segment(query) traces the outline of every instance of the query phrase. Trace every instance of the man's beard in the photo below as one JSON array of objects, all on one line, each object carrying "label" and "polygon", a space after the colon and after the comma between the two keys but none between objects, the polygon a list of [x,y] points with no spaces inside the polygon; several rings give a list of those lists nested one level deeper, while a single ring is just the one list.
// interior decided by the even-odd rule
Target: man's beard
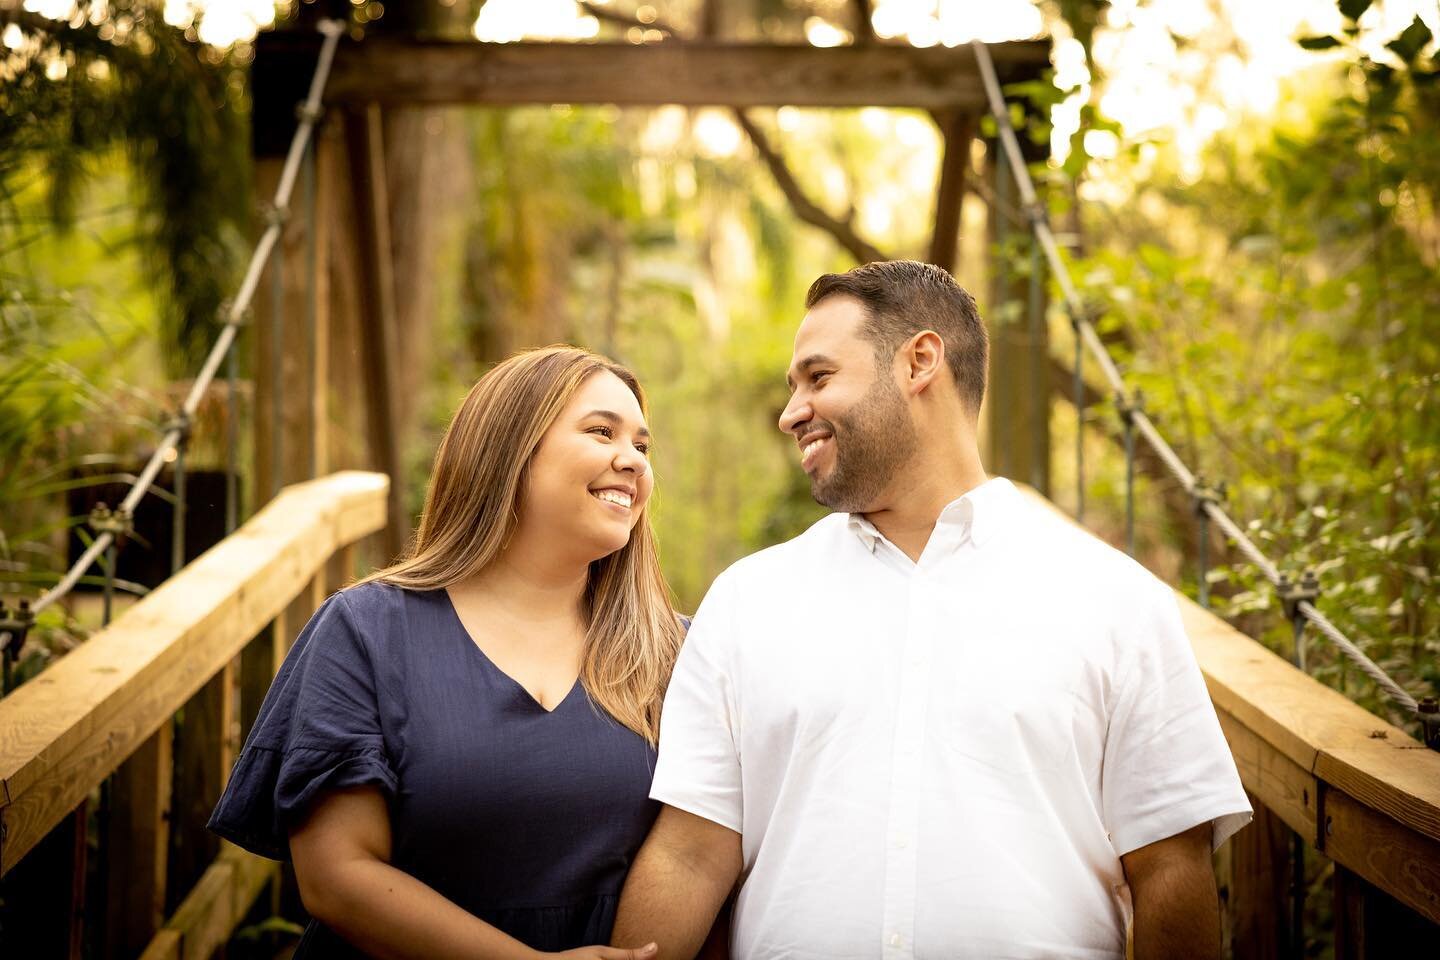
[{"label": "man's beard", "polygon": [[811,477],[812,495],[817,502],[836,511],[856,513],[866,511],[890,484],[898,470],[912,458],[918,444],[918,437],[899,390],[887,369],[879,369],[874,382],[864,396],[847,410],[845,415],[831,420],[835,462],[829,474],[822,479],[818,473]]}]

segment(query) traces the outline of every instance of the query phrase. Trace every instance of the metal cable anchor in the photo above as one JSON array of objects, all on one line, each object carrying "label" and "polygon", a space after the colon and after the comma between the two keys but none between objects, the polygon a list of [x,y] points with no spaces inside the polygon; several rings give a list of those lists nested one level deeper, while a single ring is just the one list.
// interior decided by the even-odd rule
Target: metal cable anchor
[{"label": "metal cable anchor", "polygon": [[1302,602],[1313,604],[1320,594],[1318,577],[1313,569],[1306,568],[1298,581],[1283,573],[1276,588],[1276,593],[1281,602],[1285,616],[1291,622],[1293,630],[1293,664],[1302,671],[1306,670],[1304,635],[1307,619],[1299,607]]},{"label": "metal cable anchor", "polygon": [[1423,739],[1426,746],[1433,750],[1440,750],[1440,700],[1433,696],[1421,697],[1417,704],[1417,711],[1423,732]]},{"label": "metal cable anchor", "polygon": [[92,530],[98,534],[109,533],[118,541],[134,532],[133,513],[122,506],[113,510],[105,502],[97,502],[90,512],[87,521]]}]

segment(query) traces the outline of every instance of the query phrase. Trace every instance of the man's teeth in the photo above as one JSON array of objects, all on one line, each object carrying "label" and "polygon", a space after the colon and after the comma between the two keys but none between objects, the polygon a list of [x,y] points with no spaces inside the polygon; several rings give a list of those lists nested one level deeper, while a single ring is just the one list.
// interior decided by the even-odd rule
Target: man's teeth
[{"label": "man's teeth", "polygon": [[599,499],[617,504],[628,509],[631,505],[632,501],[630,496],[621,492],[610,490],[604,490],[593,493]]},{"label": "man's teeth", "polygon": [[804,446],[802,453],[802,459],[807,458],[825,442],[829,438],[822,438]]}]

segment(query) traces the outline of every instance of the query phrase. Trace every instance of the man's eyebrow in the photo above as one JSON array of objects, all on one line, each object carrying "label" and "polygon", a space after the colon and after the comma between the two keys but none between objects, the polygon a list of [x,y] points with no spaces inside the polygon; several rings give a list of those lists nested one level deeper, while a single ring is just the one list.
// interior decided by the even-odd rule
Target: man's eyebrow
[{"label": "man's eyebrow", "polygon": [[[624,418],[617,413],[607,410],[597,409],[589,412],[581,419],[599,418],[607,421],[617,426],[621,426],[624,422]],[[635,433],[639,436],[650,438],[650,433],[645,426],[641,426]]]},{"label": "man's eyebrow", "polygon": [[[795,363],[794,367],[797,372],[803,372],[811,367],[818,365],[833,364],[833,360],[827,356],[822,354],[817,353],[810,355]],[[788,371],[785,380],[787,387],[793,388],[793,377]]]}]

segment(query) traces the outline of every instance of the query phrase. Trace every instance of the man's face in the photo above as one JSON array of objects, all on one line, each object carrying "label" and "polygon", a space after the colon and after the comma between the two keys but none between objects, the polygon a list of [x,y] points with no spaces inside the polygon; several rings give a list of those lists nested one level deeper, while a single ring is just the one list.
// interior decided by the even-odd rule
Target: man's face
[{"label": "man's face", "polygon": [[859,333],[865,316],[862,304],[851,297],[836,295],[821,301],[806,315],[798,331],[787,381],[793,393],[779,420],[779,428],[797,439],[803,468],[811,480],[812,496],[822,505],[841,512],[872,512],[902,467],[911,459],[919,442],[907,405],[888,364],[877,365],[874,346]]}]

